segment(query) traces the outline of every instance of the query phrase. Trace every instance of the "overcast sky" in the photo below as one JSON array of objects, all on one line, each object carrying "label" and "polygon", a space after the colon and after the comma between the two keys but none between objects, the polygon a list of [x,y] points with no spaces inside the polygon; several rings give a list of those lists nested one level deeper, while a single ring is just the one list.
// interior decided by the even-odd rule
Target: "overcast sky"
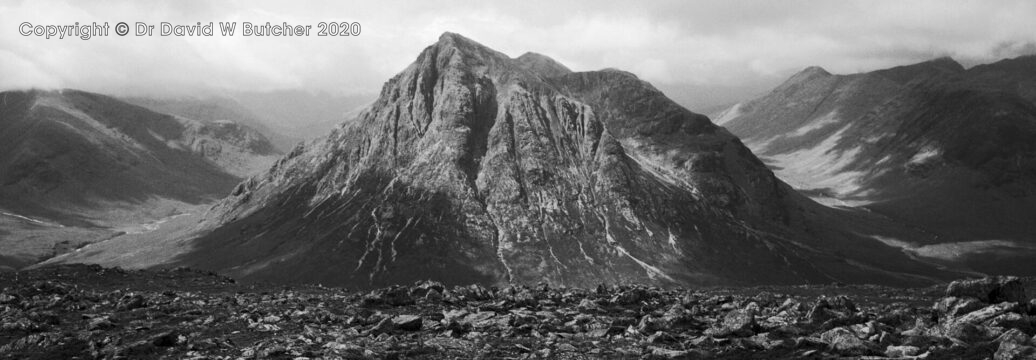
[{"label": "overcast sky", "polygon": [[[513,57],[530,50],[548,55],[577,71],[612,67],[630,71],[664,89],[709,97],[707,89],[738,94],[766,89],[806,66],[818,65],[836,73],[850,73],[907,64],[949,54],[967,66],[1036,52],[1036,1],[569,1],[329,1],[325,2],[201,1],[0,1],[0,89],[32,87],[75,88],[117,94],[176,95],[245,90],[312,89],[340,94],[377,93],[384,81],[401,70],[445,31],[457,32]],[[133,22],[189,24],[225,21],[312,25],[322,21],[360,22],[363,31],[359,37],[199,37],[98,37],[85,41],[77,38],[55,39],[20,35],[17,26],[23,22],[45,25],[72,24],[76,22]]]}]

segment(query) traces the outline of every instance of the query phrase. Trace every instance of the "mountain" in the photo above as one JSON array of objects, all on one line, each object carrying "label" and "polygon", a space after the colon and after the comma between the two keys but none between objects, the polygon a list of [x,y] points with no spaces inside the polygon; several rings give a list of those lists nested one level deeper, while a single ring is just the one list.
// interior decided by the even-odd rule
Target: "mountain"
[{"label": "mountain", "polygon": [[268,138],[281,151],[286,152],[292,149],[298,142],[307,141],[325,135],[344,120],[352,117],[372,101],[373,95],[332,96],[326,93],[312,93],[300,90],[282,90],[266,92],[229,92],[221,96],[168,98],[140,97],[126,97],[125,101],[159,112],[207,122],[227,120],[247,126],[258,131]]},{"label": "mountain", "polygon": [[[954,275],[867,237],[873,234],[889,235],[885,220],[865,214],[848,215],[813,203],[784,184],[734,136],[705,117],[681,107],[635,75],[617,70],[574,72],[542,55],[529,54],[513,59],[460,35],[447,33],[384,86],[378,99],[354,119],[344,122],[324,139],[296,147],[267,171],[240,183],[230,196],[179,229],[167,228],[161,236],[121,237],[48,262],[92,262],[130,267],[188,266],[224,272],[241,279],[317,283],[364,287],[411,282],[429,278],[455,284],[548,283],[583,287],[606,283],[639,283],[660,285],[861,282],[916,284]],[[894,228],[893,234],[914,234],[911,228]]]},{"label": "mountain", "polygon": [[1002,60],[995,63],[976,66],[968,71],[969,77],[974,83],[980,86],[990,87],[994,90],[1001,89],[1005,91],[1012,92],[1031,102],[1036,103],[1036,55],[1029,55],[1016,58]]},{"label": "mountain", "polygon": [[297,143],[304,138],[288,135],[280,129],[275,129],[259,116],[235,100],[225,97],[191,98],[160,98],[128,97],[121,99],[127,102],[160,113],[173,115],[206,123],[230,122],[248,127],[262,134],[280,152],[287,152]]},{"label": "mountain", "polygon": [[1036,270],[1030,260],[1036,250],[1036,147],[1036,57],[1024,57],[966,69],[948,57],[917,64],[853,75],[833,75],[815,66],[801,71],[765,96],[733,106],[720,116],[721,124],[740,137],[787,182],[824,203],[866,210],[933,235],[929,241],[901,238],[884,240],[915,255],[965,264],[976,271],[1033,274]]},{"label": "mountain", "polygon": [[202,122],[154,112],[107,96],[74,90],[50,91],[32,91],[0,92],[0,230],[5,248],[4,255],[22,258],[47,255],[55,242],[80,243],[110,236],[118,231],[112,229],[128,224],[151,221],[181,211],[184,207],[210,202],[226,195],[241,179],[267,167],[279,155],[267,139],[255,131],[233,122]]}]

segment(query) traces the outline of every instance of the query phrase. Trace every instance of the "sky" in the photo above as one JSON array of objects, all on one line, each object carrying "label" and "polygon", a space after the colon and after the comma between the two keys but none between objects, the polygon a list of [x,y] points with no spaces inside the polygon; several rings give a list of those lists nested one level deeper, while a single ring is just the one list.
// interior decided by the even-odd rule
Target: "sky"
[{"label": "sky", "polygon": [[[456,32],[515,58],[528,50],[545,54],[577,71],[617,68],[632,72],[686,104],[705,107],[759,95],[799,70],[816,64],[834,73],[853,73],[918,62],[947,55],[968,66],[1036,52],[1036,2],[1032,1],[630,1],[289,1],[100,1],[0,0],[0,90],[27,88],[74,88],[117,95],[178,96],[237,91],[267,91],[300,89],[345,95],[378,93],[384,82],[412,62],[423,48],[434,43],[444,31]],[[68,25],[90,23],[145,22],[155,26],[164,21],[177,25],[217,22],[216,37],[117,36],[112,29],[107,37],[51,39],[19,34],[20,24]],[[240,26],[244,22],[314,26],[309,37],[241,37]],[[359,22],[360,36],[316,37],[317,22]],[[218,22],[238,22],[238,36],[219,36]]]}]

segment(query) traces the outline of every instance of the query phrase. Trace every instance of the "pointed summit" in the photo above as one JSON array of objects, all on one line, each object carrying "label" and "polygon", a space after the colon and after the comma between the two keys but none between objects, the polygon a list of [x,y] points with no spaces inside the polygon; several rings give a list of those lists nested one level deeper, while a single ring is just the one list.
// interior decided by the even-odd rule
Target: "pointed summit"
[{"label": "pointed summit", "polygon": [[807,81],[815,78],[831,76],[832,74],[823,68],[819,66],[811,66],[804,69],[798,73],[789,78],[788,82],[798,82]]},{"label": "pointed summit", "polygon": [[450,32],[444,32],[436,43],[428,48],[436,48],[441,50],[450,48],[457,49],[461,51],[469,53],[492,54],[495,56],[506,56],[482,44],[456,33]]},{"label": "pointed summit", "polygon": [[481,44],[478,44],[472,40],[465,37],[459,34],[451,32],[444,32],[439,38],[435,45],[450,45],[469,44],[473,43],[481,46]]},{"label": "pointed summit", "polygon": [[[427,81],[443,75],[443,70],[451,68],[466,69],[481,68],[480,72],[496,70],[510,61],[509,57],[482,44],[458,34],[450,32],[444,32],[437,42],[425,48],[417,58],[410,68],[416,71],[425,73]],[[407,71],[399,75],[406,75]]]},{"label": "pointed summit", "polygon": [[789,91],[787,90],[797,91],[797,89],[801,89],[803,85],[814,81],[827,78],[833,76],[833,75],[824,69],[818,66],[810,66],[792,76],[787,80],[776,88],[774,91]]}]

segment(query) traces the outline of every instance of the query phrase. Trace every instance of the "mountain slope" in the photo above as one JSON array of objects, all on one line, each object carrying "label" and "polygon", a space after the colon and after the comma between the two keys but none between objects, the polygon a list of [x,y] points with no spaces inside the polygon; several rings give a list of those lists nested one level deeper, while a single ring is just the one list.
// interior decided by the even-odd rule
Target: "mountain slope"
[{"label": "mountain slope", "polygon": [[1036,55],[1029,55],[1011,59],[1005,59],[995,63],[976,66],[968,71],[968,76],[976,85],[1010,92],[1014,93],[1031,102],[1036,103]]},{"label": "mountain slope", "polygon": [[938,246],[945,250],[928,251],[930,257],[953,260],[981,271],[1035,273],[1036,268],[1023,259],[1036,250],[1036,224],[1031,221],[1036,215],[1036,102],[1032,102],[1031,85],[1035,79],[1030,67],[1018,65],[1033,62],[1027,57],[965,70],[950,59],[944,58],[918,64],[854,75],[832,75],[818,68],[806,69],[772,91],[769,95],[735,106],[724,115],[724,126],[745,140],[746,144],[770,164],[781,178],[820,201],[839,206],[858,206],[933,234],[930,240],[895,239],[889,243],[921,254],[925,245]]},{"label": "mountain slope", "polygon": [[205,123],[153,112],[106,96],[71,90],[57,91],[15,91],[0,93],[0,206],[7,256],[27,246],[31,256],[46,255],[53,240],[73,243],[89,242],[91,237],[107,237],[119,226],[158,219],[192,205],[213,201],[226,194],[241,178],[269,165],[277,154],[266,139],[254,131],[229,122]]},{"label": "mountain slope", "polygon": [[122,99],[129,103],[143,107],[159,113],[172,115],[205,123],[231,122],[253,129],[263,135],[279,151],[283,152],[289,150],[302,139],[284,134],[280,131],[273,129],[256,115],[233,99],[225,98],[209,98],[205,99],[187,98],[166,99],[154,98],[131,97]]},{"label": "mountain slope", "polygon": [[[229,197],[198,219],[202,223],[168,239],[125,238],[106,242],[52,262],[98,262],[128,266],[191,266],[222,271],[247,280],[299,281],[365,287],[431,278],[451,283],[549,283],[584,286],[602,283],[646,283],[662,285],[792,283],[842,281],[851,282],[922,283],[947,274],[858,233],[863,227],[850,230],[832,225],[837,214],[804,199],[778,180],[738,139],[703,116],[681,108],[648,83],[618,70],[574,73],[546,57],[532,54],[513,59],[461,36],[448,33],[418,56],[415,62],[385,84],[378,100],[353,120],[344,123],[323,140],[296,148],[267,171],[240,184]],[[132,244],[135,254],[122,254]]]}]

